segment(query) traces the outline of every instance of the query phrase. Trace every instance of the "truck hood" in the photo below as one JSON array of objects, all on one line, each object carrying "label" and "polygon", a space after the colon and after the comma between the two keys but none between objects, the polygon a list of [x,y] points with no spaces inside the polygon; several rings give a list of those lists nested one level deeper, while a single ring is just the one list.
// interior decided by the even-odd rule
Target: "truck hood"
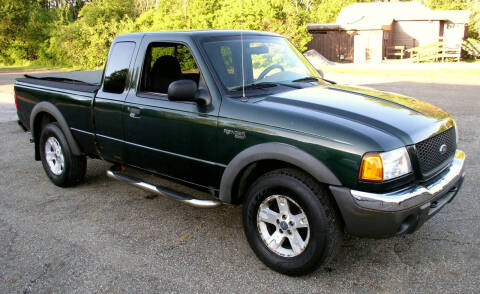
[{"label": "truck hood", "polygon": [[300,108],[311,113],[324,113],[338,117],[380,130],[398,138],[406,145],[414,144],[453,126],[454,122],[450,115],[442,109],[417,99],[397,94],[378,91],[366,88],[332,85],[322,85],[285,92],[266,97],[261,103],[274,104],[281,108],[288,105]]}]

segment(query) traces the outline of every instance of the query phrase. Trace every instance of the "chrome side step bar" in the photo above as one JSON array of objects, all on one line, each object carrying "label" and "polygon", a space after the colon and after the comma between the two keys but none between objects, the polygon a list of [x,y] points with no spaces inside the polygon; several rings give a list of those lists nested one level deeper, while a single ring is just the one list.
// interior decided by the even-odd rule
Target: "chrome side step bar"
[{"label": "chrome side step bar", "polygon": [[107,171],[107,176],[113,179],[125,182],[134,186],[155,194],[167,197],[171,199],[179,201],[191,206],[195,207],[204,208],[212,208],[220,206],[222,203],[221,201],[214,199],[201,199],[195,198],[190,195],[177,191],[171,189],[166,187],[153,185],[145,182],[138,178],[111,169]]}]

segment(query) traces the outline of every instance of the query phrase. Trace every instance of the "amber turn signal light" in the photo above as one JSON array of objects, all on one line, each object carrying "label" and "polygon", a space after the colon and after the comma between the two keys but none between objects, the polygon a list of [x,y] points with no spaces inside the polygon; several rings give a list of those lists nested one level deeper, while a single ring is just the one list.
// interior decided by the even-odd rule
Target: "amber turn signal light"
[{"label": "amber turn signal light", "polygon": [[382,159],[379,153],[368,153],[363,156],[360,168],[359,179],[363,181],[379,182],[383,181],[383,166]]}]

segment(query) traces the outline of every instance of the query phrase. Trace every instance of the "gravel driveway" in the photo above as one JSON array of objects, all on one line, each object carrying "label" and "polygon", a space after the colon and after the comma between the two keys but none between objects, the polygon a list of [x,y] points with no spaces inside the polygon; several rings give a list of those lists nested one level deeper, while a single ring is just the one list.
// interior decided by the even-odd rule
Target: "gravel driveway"
[{"label": "gravel driveway", "polygon": [[[291,278],[269,270],[256,257],[249,247],[242,230],[241,208],[227,205],[211,210],[195,209],[106,178],[105,171],[110,165],[97,160],[89,160],[85,183],[75,188],[62,189],[55,186],[47,179],[40,162],[33,161],[33,145],[29,143],[29,137],[13,122],[0,123],[0,293],[45,293],[138,292],[293,293],[341,292],[434,293],[477,293],[480,286],[480,203],[478,194],[480,178],[480,131],[478,125],[480,106],[480,86],[445,85],[395,81],[378,83],[372,80],[367,86],[422,98],[451,112],[459,123],[460,135],[459,147],[467,153],[467,176],[463,189],[454,201],[412,235],[376,240],[346,236],[341,252],[328,267],[305,277]],[[148,177],[152,182],[165,183],[162,179]]]}]

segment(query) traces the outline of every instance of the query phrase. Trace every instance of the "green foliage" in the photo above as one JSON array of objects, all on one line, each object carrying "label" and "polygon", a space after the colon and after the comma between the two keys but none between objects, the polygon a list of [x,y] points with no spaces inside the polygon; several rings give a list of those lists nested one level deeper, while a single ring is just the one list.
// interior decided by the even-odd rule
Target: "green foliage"
[{"label": "green foliage", "polygon": [[470,8],[471,9],[470,20],[468,28],[468,33],[469,37],[479,40],[480,40],[480,2],[476,1]]},{"label": "green foliage", "polygon": [[339,13],[342,8],[356,2],[369,2],[367,1],[343,0],[323,0],[313,7],[311,15],[313,16],[310,22],[315,23],[330,23],[335,21]]},{"label": "green foliage", "polygon": [[433,9],[456,10],[470,10],[470,21],[468,25],[468,36],[476,39],[480,39],[480,2],[477,0],[425,0],[425,5]]},{"label": "green foliage", "polygon": [[458,10],[469,9],[470,5],[473,2],[470,0],[426,0],[425,2],[424,0],[424,5],[433,9],[450,10]]},{"label": "green foliage", "polygon": [[43,52],[42,59],[55,65],[60,65],[71,66],[81,68],[97,68],[103,66],[111,42],[115,35],[126,31],[126,28],[131,26],[134,16],[133,2],[129,0],[94,0],[82,8],[76,21],[65,25],[60,25],[48,41]]},{"label": "green foliage", "polygon": [[38,58],[38,53],[45,39],[48,39],[48,33],[51,28],[48,24],[51,19],[50,15],[33,0],[0,0],[0,62],[7,64],[12,64],[19,61],[34,60]]},{"label": "green foliage", "polygon": [[[44,64],[59,66],[82,68],[97,68],[103,66],[111,42],[114,36],[123,33],[139,31],[179,30],[192,29],[210,29],[214,28],[259,30],[279,33],[290,39],[300,50],[304,50],[311,37],[307,30],[306,23],[323,23],[334,22],[340,10],[349,4],[363,0],[221,0],[214,1],[199,0],[0,0],[0,63],[7,64],[36,60]],[[437,9],[468,9],[472,11],[469,27],[469,36],[478,39],[480,31],[480,2],[475,0],[424,0],[425,5]]]}]

